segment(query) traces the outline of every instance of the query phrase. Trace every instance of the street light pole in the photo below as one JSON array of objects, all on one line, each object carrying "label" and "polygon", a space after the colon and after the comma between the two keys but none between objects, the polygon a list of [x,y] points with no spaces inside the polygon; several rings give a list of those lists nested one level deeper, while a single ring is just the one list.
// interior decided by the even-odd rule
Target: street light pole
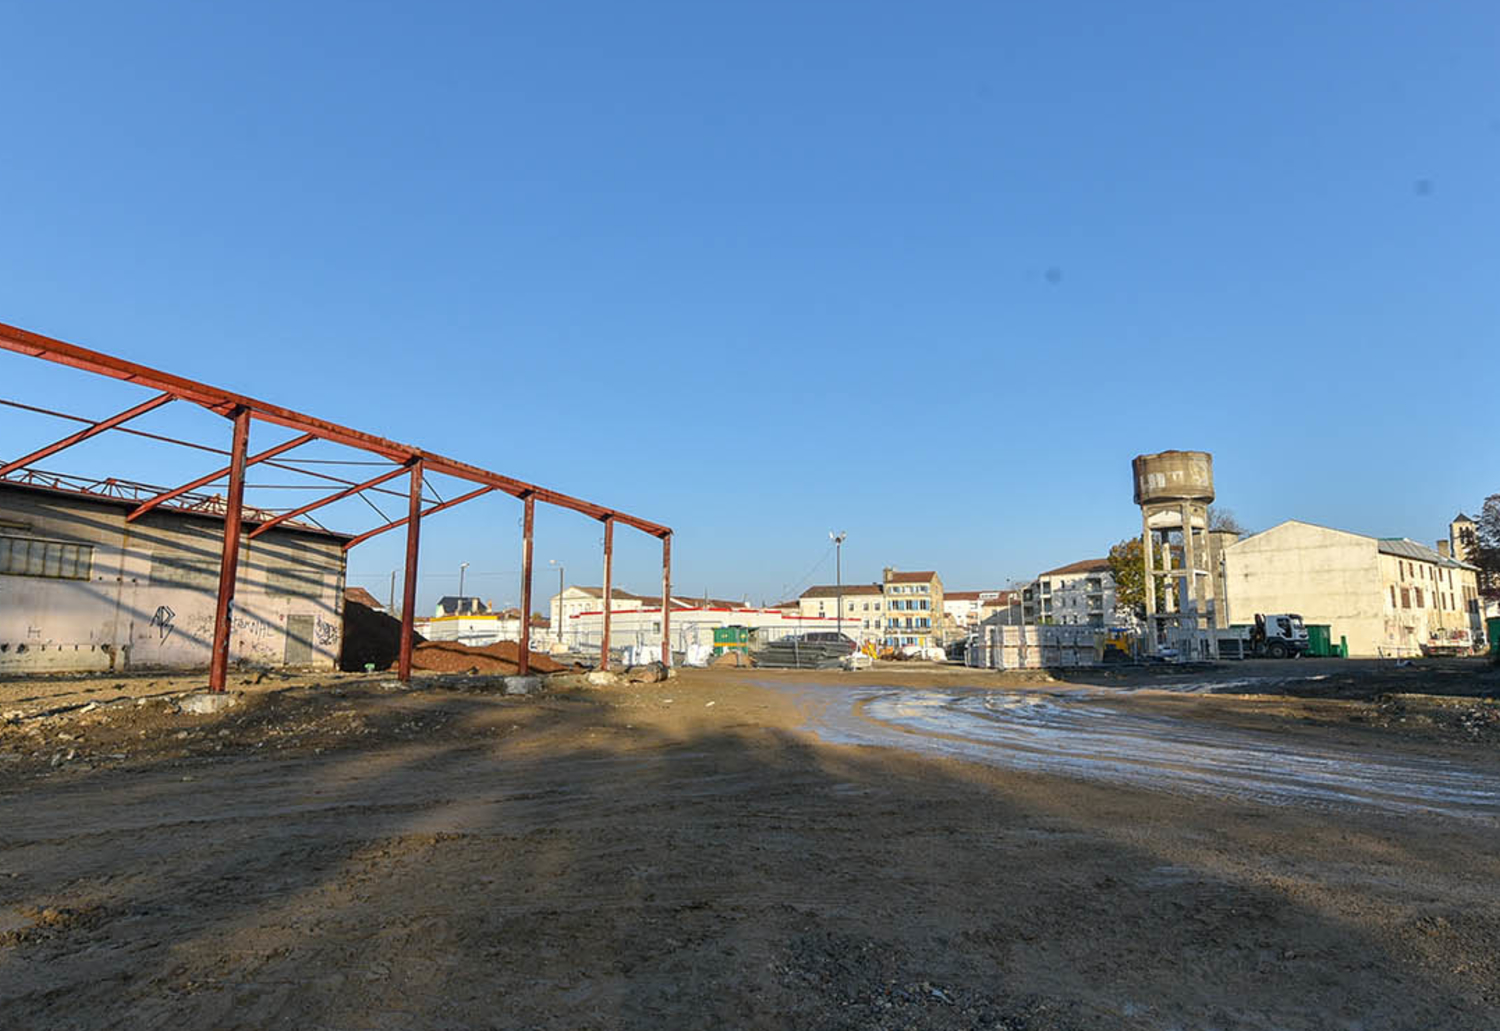
[{"label": "street light pole", "polygon": [[563,645],[562,633],[563,629],[563,601],[564,579],[564,566],[554,559],[549,559],[549,564],[556,566],[559,576],[559,586],[557,610],[554,630],[555,638],[559,646]]},{"label": "street light pole", "polygon": [[847,532],[834,533],[830,531],[829,535],[836,547],[836,630],[842,640],[842,601],[841,578],[841,547],[847,536]]}]

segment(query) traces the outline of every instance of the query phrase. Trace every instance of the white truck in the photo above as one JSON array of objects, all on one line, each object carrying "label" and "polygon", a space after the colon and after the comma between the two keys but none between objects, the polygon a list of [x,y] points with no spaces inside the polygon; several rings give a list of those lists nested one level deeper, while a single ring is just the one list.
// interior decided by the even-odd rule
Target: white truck
[{"label": "white truck", "polygon": [[1307,651],[1309,644],[1308,633],[1300,615],[1293,613],[1279,614],[1255,614],[1254,624],[1240,624],[1217,632],[1220,658],[1249,658],[1253,657],[1296,658]]}]

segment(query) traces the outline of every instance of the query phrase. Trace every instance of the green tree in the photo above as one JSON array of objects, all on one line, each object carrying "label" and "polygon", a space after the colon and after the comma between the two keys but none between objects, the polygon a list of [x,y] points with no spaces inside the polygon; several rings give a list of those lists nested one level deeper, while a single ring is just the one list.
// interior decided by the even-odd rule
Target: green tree
[{"label": "green tree", "polygon": [[[1111,574],[1115,583],[1117,606],[1128,606],[1140,619],[1145,617],[1145,576],[1142,540],[1138,537],[1124,540],[1110,548],[1107,558]],[[1157,582],[1156,606],[1158,613],[1165,608],[1165,581],[1159,578]]]}]

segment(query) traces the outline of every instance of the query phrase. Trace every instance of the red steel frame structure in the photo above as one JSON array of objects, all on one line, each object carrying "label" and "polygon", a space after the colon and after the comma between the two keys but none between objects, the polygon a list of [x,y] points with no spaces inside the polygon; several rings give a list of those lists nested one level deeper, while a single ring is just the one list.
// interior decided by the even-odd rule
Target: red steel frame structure
[{"label": "red steel frame structure", "polygon": [[[662,663],[669,663],[671,528],[421,449],[8,325],[0,322],[0,348],[158,390],[160,395],[91,425],[23,457],[0,464],[0,477],[18,472],[73,445],[178,399],[195,403],[233,422],[228,466],[145,500],[127,515],[127,521],[227,475],[223,544],[209,677],[210,691],[223,692],[228,669],[231,620],[241,534],[246,521],[257,524],[245,535],[252,539],[282,522],[408,474],[408,514],[346,540],[345,550],[388,530],[406,526],[406,550],[401,639],[398,666],[400,680],[410,680],[417,567],[421,522],[427,516],[497,490],[523,501],[522,602],[523,640],[529,635],[535,502],[573,510],[603,523],[604,594],[600,669],[608,669],[614,525],[621,524],[662,540]],[[316,439],[351,447],[396,463],[397,467],[357,484],[325,475],[345,488],[294,510],[265,518],[247,520],[244,505],[245,475],[247,467],[273,458]],[[423,484],[427,473],[444,474],[479,485],[475,490],[423,509]],[[247,453],[252,420],[297,431],[301,435],[252,456]],[[529,673],[529,650],[519,647],[519,673]]]}]

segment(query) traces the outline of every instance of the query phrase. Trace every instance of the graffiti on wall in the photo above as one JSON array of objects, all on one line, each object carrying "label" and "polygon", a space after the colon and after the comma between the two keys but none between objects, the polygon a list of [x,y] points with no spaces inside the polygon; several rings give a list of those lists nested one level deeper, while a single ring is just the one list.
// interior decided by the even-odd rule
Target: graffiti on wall
[{"label": "graffiti on wall", "polygon": [[165,605],[157,607],[149,625],[158,629],[160,643],[164,644],[171,635],[175,629],[173,621],[176,615],[173,609]]},{"label": "graffiti on wall", "polygon": [[315,629],[315,638],[318,645],[324,647],[332,646],[337,642],[339,635],[339,629],[336,624],[329,622],[320,616],[316,618]]}]

